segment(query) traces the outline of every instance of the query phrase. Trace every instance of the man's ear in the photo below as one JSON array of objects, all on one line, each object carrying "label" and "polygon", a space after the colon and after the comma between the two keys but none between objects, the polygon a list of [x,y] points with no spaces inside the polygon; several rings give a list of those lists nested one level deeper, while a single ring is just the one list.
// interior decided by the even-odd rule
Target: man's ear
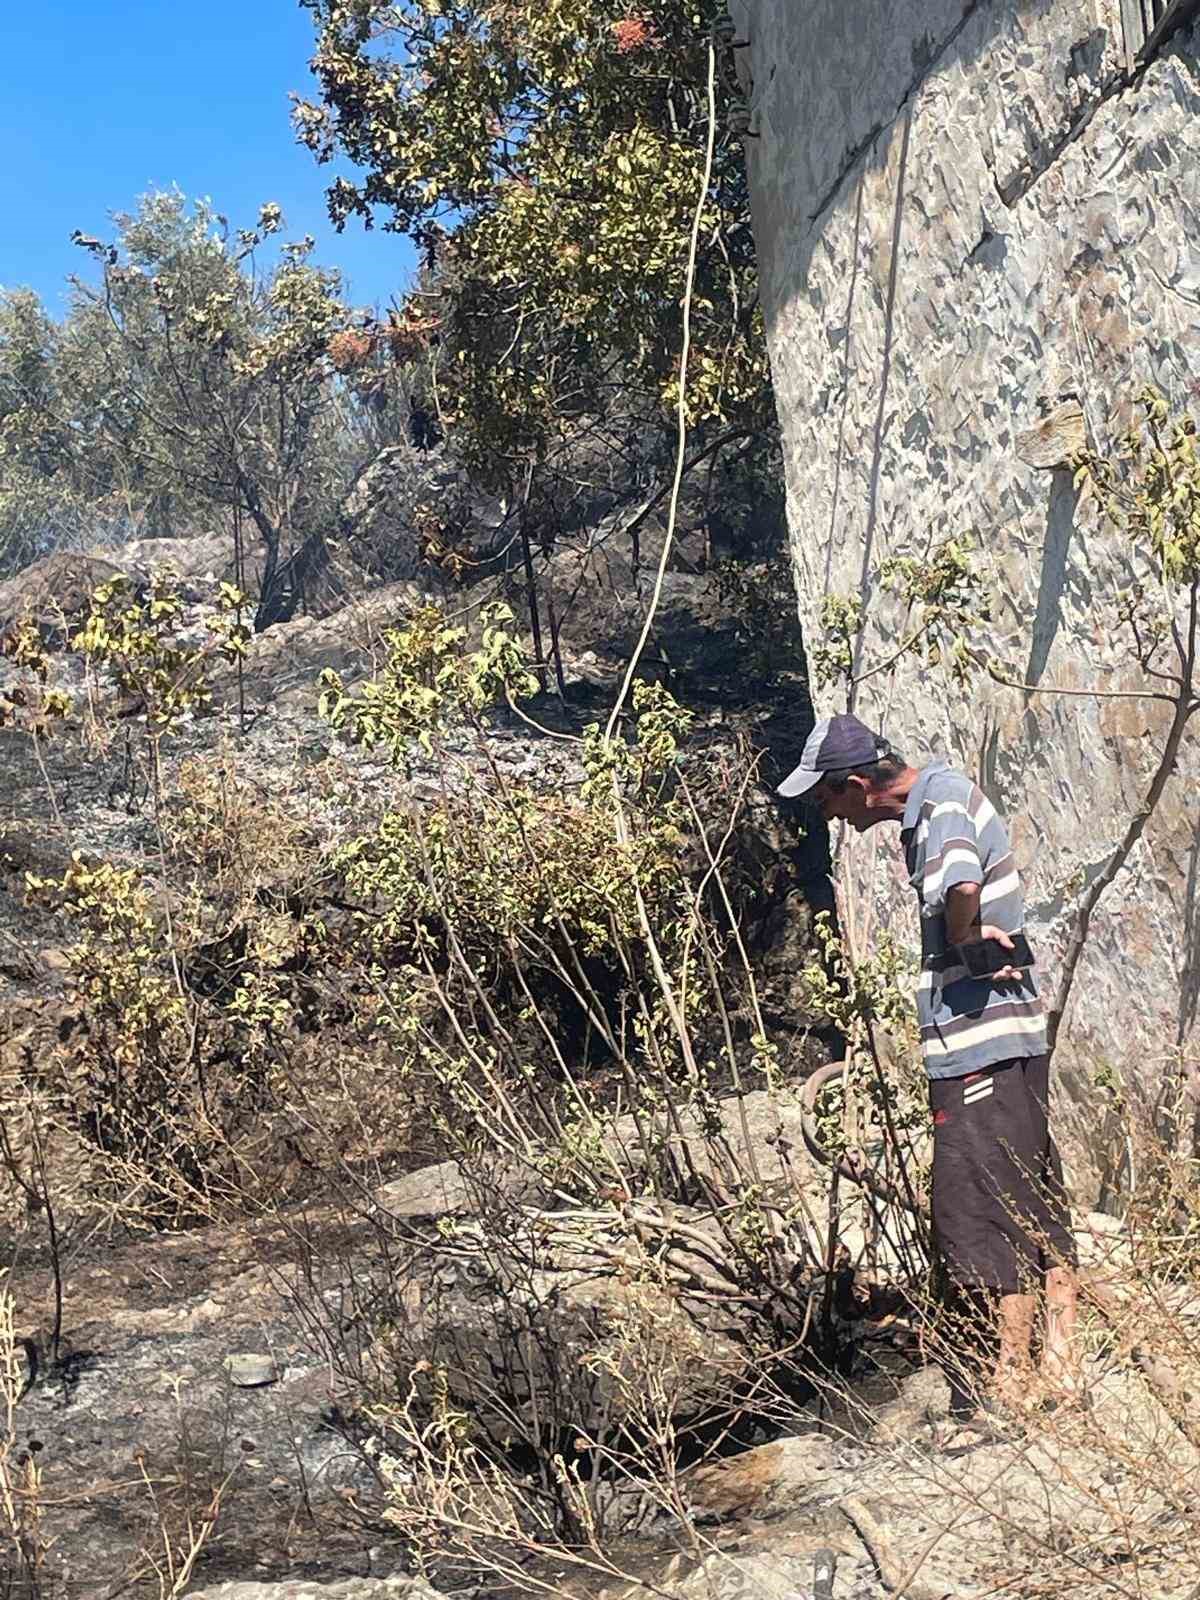
[{"label": "man's ear", "polygon": [[869,778],[856,775],[849,780],[857,784],[861,790],[860,797],[867,810],[876,808],[886,800],[887,794],[886,788],[874,786]]},{"label": "man's ear", "polygon": [[847,780],[848,785],[854,785],[859,791],[859,799],[865,801],[868,806],[872,803],[873,790],[869,779],[859,774],[850,774]]}]

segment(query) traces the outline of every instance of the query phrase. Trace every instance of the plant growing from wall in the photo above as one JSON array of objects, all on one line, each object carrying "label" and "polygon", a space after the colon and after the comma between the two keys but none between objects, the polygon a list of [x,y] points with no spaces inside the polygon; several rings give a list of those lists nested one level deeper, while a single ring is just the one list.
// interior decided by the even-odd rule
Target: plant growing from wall
[{"label": "plant growing from wall", "polygon": [[1065,1015],[1095,908],[1133,853],[1172,778],[1191,720],[1200,709],[1200,455],[1194,418],[1173,418],[1164,395],[1148,387],[1136,399],[1142,416],[1127,433],[1115,458],[1090,451],[1076,463],[1076,484],[1091,486],[1104,515],[1126,536],[1133,558],[1144,569],[1117,599],[1118,614],[1132,638],[1135,659],[1149,686],[1143,697],[1168,708],[1169,716],[1154,770],[1142,800],[1104,864],[1077,903],[1050,1015],[1050,1039],[1052,1046]]},{"label": "plant growing from wall", "polygon": [[825,594],[820,605],[818,635],[808,651],[814,678],[819,685],[842,682],[852,700],[858,684],[891,671],[906,657],[917,656],[932,666],[945,666],[956,681],[963,682],[978,665],[969,640],[990,615],[984,579],[973,559],[977,549],[971,538],[949,538],[923,556],[892,556],[880,564],[875,579],[876,590],[894,599],[900,605],[900,643],[883,658],[863,663],[862,650],[871,603],[857,595]]},{"label": "plant growing from wall", "polygon": [[1141,801],[1097,873],[1078,895],[1048,1020],[1051,1046],[1060,1032],[1096,908],[1137,847],[1174,774],[1193,717],[1200,711],[1200,462],[1195,419],[1172,415],[1167,399],[1151,386],[1136,395],[1137,419],[1108,454],[1089,447],[1074,460],[1075,486],[1093,494],[1102,516],[1125,537],[1131,582],[1110,600],[1116,621],[1129,635],[1132,657],[1146,685],[1134,690],[1071,689],[1025,684],[994,660],[978,652],[976,657],[996,683],[1028,693],[1136,700],[1166,708],[1157,755]]}]

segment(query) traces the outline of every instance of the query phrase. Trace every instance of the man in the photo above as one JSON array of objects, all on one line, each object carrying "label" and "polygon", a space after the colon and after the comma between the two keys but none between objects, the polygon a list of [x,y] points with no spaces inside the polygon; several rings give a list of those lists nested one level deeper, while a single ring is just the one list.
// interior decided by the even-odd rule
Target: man
[{"label": "man", "polygon": [[[1054,1398],[1076,1398],[1073,1339],[1076,1311],[1075,1255],[1059,1159],[1047,1122],[1048,1068],[1045,1016],[1032,969],[1005,961],[1024,925],[1023,895],[1005,825],[976,784],[941,760],[917,771],[853,715],[820,720],[804,747],[800,763],[779,788],[779,795],[818,807],[826,822],[841,820],[860,833],[887,822],[899,822],[908,871],[920,904],[922,946],[917,1008],[934,1125],[932,1204],[934,1234],[953,1285],[969,1300],[998,1300],[998,1354],[992,1381],[994,1396],[1008,1406],[1027,1404],[1036,1288],[1045,1282],[1046,1322],[1041,1365]],[[954,1394],[956,1414],[976,1412],[979,1401],[967,1391]]]}]

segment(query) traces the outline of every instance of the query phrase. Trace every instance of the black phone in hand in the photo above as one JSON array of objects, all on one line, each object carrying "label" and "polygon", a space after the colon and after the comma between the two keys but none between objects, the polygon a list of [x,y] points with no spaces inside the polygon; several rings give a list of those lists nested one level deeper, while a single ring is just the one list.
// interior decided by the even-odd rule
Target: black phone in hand
[{"label": "black phone in hand", "polygon": [[958,951],[969,974],[974,977],[987,977],[1002,969],[1009,967],[1027,969],[1034,965],[1035,958],[1026,935],[1022,932],[1011,934],[1013,949],[1007,949],[999,941],[991,939],[978,940],[958,946]]}]

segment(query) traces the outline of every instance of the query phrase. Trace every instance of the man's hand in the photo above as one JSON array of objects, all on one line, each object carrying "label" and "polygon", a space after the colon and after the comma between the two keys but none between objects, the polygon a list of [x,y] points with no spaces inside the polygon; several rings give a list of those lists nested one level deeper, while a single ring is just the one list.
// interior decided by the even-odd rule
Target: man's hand
[{"label": "man's hand", "polygon": [[[976,926],[970,930],[967,937],[952,941],[959,946],[994,941],[1004,949],[1012,950],[1015,943],[1008,933],[996,926],[984,924]],[[1023,976],[1021,969],[1014,966],[1004,966],[986,974],[978,974],[981,979],[985,976],[990,983],[997,983],[1020,980]]]},{"label": "man's hand", "polygon": [[[1008,933],[993,925],[981,925],[978,936],[981,941],[995,941],[1003,948],[1011,950],[1014,948],[1014,941]],[[993,981],[1009,981],[1020,980],[1023,976],[1021,969],[1013,966],[1007,966],[999,969],[990,975]]]},{"label": "man's hand", "polygon": [[[965,883],[951,887],[947,894],[945,917],[948,943],[955,946],[992,940],[1005,949],[1014,949],[1014,941],[1005,931],[993,925],[981,925],[979,920],[980,906],[980,885]],[[1021,979],[1023,975],[1020,968],[1008,966],[988,975],[990,982],[1003,982]]]}]

